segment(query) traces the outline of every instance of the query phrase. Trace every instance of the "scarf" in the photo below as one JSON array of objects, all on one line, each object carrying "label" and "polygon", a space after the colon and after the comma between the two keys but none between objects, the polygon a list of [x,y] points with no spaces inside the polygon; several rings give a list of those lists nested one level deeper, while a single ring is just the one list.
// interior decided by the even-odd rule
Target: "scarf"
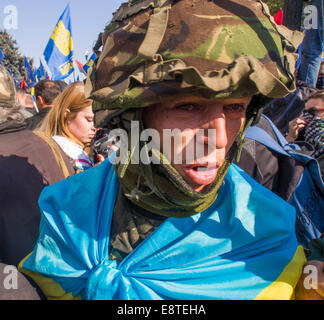
[{"label": "scarf", "polygon": [[310,143],[315,149],[315,150],[312,156],[316,159],[324,153],[324,119],[319,117],[317,117],[312,114],[308,112],[306,112],[304,116],[306,120],[305,134],[305,138],[306,142]]},{"label": "scarf", "polygon": [[81,146],[67,138],[62,136],[55,136],[51,137],[56,141],[56,143],[61,147],[64,152],[73,162],[74,169],[77,171],[80,170],[85,170],[90,168],[94,166],[93,162],[90,158],[84,151]]}]

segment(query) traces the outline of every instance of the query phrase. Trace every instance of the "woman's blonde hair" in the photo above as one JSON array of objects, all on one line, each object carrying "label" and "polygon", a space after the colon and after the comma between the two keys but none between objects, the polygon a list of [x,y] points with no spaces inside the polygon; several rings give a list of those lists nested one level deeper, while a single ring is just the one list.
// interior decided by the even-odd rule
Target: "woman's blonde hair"
[{"label": "woman's blonde hair", "polygon": [[40,131],[50,136],[60,135],[65,137],[77,143],[83,147],[86,146],[70,132],[67,126],[67,121],[72,120],[76,117],[77,113],[91,105],[93,101],[90,99],[86,99],[84,92],[84,84],[81,82],[74,82],[65,88],[63,92],[56,98],[51,109],[42,122],[39,128],[35,130]]}]

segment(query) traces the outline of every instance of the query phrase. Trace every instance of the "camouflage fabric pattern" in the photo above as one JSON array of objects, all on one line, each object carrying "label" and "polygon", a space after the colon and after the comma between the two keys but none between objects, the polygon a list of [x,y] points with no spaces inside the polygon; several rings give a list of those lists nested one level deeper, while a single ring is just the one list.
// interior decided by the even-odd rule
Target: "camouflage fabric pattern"
[{"label": "camouflage fabric pattern", "polygon": [[15,84],[13,79],[8,72],[3,66],[0,66],[0,107],[8,108],[12,108],[15,106],[16,96]]},{"label": "camouflage fabric pattern", "polygon": [[164,222],[166,218],[159,216],[155,216],[141,208],[133,205],[123,194],[122,190],[120,188],[118,195],[111,226],[109,245],[109,253],[110,251],[109,259],[112,260],[122,261],[128,254],[153,232]]},{"label": "camouflage fabric pattern", "polygon": [[171,1],[166,0],[133,1],[122,5],[115,15],[103,34],[103,49],[93,68],[87,83],[88,94],[95,100],[96,125],[103,125],[111,113],[119,113],[131,108],[146,107],[169,99],[178,94],[194,94],[213,99],[248,96],[258,94],[271,98],[283,97],[295,89],[294,69],[297,57],[296,50],[303,37],[300,32],[293,32],[282,26],[277,26],[270,14],[267,6],[260,1],[248,0],[224,0],[214,1],[202,0],[198,1],[192,0]]},{"label": "camouflage fabric pattern", "polygon": [[[238,158],[243,144],[245,131],[257,117],[257,112],[267,99],[282,97],[295,90],[294,68],[297,58],[296,50],[303,37],[300,32],[292,32],[285,28],[276,25],[267,8],[261,1],[247,0],[220,0],[216,1],[200,0],[139,0],[123,4],[115,14],[110,25],[106,29],[102,36],[103,48],[89,74],[86,85],[86,92],[94,101],[95,123],[97,127],[121,128],[130,133],[131,120],[139,120],[142,132],[144,127],[141,116],[145,108],[157,103],[167,101],[178,95],[195,95],[209,99],[219,99],[250,96],[254,96],[247,110],[245,125],[238,134],[226,157],[225,162],[218,172],[215,181],[199,193],[192,189],[171,163],[164,161],[159,165],[145,165],[140,161],[139,165],[131,163],[133,149],[128,148],[128,161],[124,164],[116,164],[115,169],[124,194],[132,203],[149,212],[164,216],[184,217],[205,211],[216,199],[224,178],[234,158]],[[149,158],[149,152],[146,142],[136,141],[140,150]],[[152,148],[150,152],[159,159],[164,157],[160,150]],[[132,138],[129,133],[128,140]]]}]

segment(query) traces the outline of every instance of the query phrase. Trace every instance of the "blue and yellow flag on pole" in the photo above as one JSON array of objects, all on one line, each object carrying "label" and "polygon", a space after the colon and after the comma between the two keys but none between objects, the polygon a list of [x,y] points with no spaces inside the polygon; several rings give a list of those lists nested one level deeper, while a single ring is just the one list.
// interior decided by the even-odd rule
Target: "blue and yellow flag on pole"
[{"label": "blue and yellow flag on pole", "polygon": [[24,67],[25,67],[27,71],[26,80],[28,88],[33,88],[35,84],[35,75],[33,70],[28,61],[26,57],[24,59]]},{"label": "blue and yellow flag on pole", "polygon": [[44,52],[45,60],[49,68],[52,73],[52,78],[55,80],[62,80],[66,78],[71,75],[74,70],[73,57],[73,46],[72,33],[71,22],[70,7],[68,4],[56,25],[54,30]]},{"label": "blue and yellow flag on pole", "polygon": [[40,60],[40,65],[36,72],[35,79],[36,77],[36,83],[37,83],[42,80],[47,79],[47,73],[41,61]]},{"label": "blue and yellow flag on pole", "polygon": [[89,69],[90,68],[92,67],[96,58],[96,54],[94,52],[87,62],[83,67],[84,71],[87,73]]}]

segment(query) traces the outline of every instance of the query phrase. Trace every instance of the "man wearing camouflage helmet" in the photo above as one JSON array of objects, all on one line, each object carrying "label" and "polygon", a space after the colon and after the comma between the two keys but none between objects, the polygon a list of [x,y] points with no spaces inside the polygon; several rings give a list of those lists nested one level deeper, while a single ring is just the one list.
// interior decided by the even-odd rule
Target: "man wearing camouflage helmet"
[{"label": "man wearing camouflage helmet", "polygon": [[[43,212],[39,240],[32,253],[21,262],[20,269],[36,281],[48,298],[59,299],[292,299],[306,260],[303,250],[297,243],[294,227],[295,212],[292,207],[258,184],[230,162],[239,156],[245,131],[257,119],[260,108],[273,98],[283,97],[295,89],[294,68],[296,60],[295,52],[301,40],[300,34],[276,25],[262,1],[240,0],[228,1],[152,0],[130,2],[121,6],[103,35],[103,49],[87,81],[88,91],[94,101],[97,126],[107,127],[121,136],[120,152],[98,167],[47,188],[38,201]],[[203,154],[192,159],[187,158],[188,139],[203,147]],[[163,137],[166,131],[177,129],[183,133],[185,139],[165,141]],[[147,129],[157,133],[148,138]],[[181,162],[175,161],[178,154],[183,156]]]}]

